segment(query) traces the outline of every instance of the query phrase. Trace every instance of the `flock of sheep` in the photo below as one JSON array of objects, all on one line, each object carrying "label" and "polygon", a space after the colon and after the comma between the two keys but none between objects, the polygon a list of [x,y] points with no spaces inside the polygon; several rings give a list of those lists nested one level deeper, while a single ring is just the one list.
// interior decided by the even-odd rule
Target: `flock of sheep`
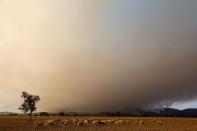
[{"label": "flock of sheep", "polygon": [[36,128],[39,127],[45,127],[56,126],[60,126],[64,127],[69,125],[80,126],[88,126],[92,125],[101,126],[111,125],[114,124],[118,126],[126,125],[130,125],[131,124],[135,126],[141,126],[146,123],[148,122],[149,123],[156,125],[161,125],[165,124],[161,121],[153,119],[153,120],[146,121],[142,120],[137,120],[139,121],[135,120],[131,121],[132,120],[115,120],[113,119],[109,120],[105,120],[89,119],[75,119],[65,120],[61,119],[58,119],[54,120],[46,120],[38,121],[34,121],[34,125]]}]

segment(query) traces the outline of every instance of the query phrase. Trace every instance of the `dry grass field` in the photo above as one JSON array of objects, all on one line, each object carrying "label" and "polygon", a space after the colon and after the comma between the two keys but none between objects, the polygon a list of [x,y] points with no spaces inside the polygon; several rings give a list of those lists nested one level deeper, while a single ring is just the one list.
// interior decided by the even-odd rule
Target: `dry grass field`
[{"label": "dry grass field", "polygon": [[[34,116],[33,118],[33,122],[28,122],[29,118],[26,116],[0,116],[0,131],[197,131],[197,118],[184,118],[152,117],[92,117],[69,117],[71,116],[67,117],[50,116],[46,117],[40,116]],[[58,125],[42,126],[35,127],[34,122],[36,121],[58,120],[73,120],[75,119],[86,120],[91,121],[86,125],[76,125],[70,124],[63,126]],[[97,124],[95,125],[90,122],[94,120],[99,121],[113,120],[115,121],[111,123],[103,124]],[[127,123],[118,124],[114,122],[118,120],[122,121],[126,121]],[[162,122],[162,124],[158,124],[152,121],[155,121]],[[135,122],[139,122],[142,121],[141,126],[139,123],[135,123]]]}]

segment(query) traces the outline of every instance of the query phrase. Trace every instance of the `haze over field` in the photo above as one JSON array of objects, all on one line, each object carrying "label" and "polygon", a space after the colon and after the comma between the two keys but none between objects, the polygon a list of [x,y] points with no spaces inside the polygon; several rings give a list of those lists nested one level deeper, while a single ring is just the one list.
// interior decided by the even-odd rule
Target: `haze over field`
[{"label": "haze over field", "polygon": [[38,107],[40,111],[129,111],[136,108],[146,108],[159,107],[164,105],[169,106],[175,102],[184,102],[192,100],[196,98],[197,88],[197,16],[197,0],[87,0],[0,0],[0,101],[0,110],[13,110],[17,109],[21,102],[20,95],[23,90],[40,95],[41,99]]}]

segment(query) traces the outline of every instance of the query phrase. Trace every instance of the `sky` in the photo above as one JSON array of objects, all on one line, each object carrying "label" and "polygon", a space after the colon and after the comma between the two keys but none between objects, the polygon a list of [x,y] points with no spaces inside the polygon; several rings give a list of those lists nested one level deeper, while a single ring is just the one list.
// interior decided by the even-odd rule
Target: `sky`
[{"label": "sky", "polygon": [[38,104],[38,111],[130,111],[134,109],[146,109],[167,106],[181,109],[197,107],[196,94],[197,63],[196,59],[197,55],[197,0],[191,0],[120,0],[60,0],[56,1],[52,0],[0,0],[0,88],[0,111],[16,111],[22,101],[20,95],[22,91],[27,91],[34,94],[40,95],[41,100]]}]

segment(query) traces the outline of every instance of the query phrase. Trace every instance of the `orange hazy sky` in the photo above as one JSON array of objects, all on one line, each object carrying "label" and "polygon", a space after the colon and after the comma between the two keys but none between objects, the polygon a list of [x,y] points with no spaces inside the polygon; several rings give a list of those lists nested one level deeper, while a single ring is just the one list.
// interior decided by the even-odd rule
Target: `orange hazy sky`
[{"label": "orange hazy sky", "polygon": [[[52,0],[0,0],[0,101],[0,111],[10,110],[11,111],[16,111],[21,101],[20,94],[23,90],[40,95],[41,99],[38,105],[40,111],[118,111],[127,111],[134,108],[144,108],[157,107],[165,105],[169,106],[175,102],[181,103],[195,99],[197,91],[196,87],[197,69],[196,53],[197,47],[197,1],[193,0],[120,0],[60,0],[56,1]],[[196,104],[188,104],[188,107],[193,106]]]}]

